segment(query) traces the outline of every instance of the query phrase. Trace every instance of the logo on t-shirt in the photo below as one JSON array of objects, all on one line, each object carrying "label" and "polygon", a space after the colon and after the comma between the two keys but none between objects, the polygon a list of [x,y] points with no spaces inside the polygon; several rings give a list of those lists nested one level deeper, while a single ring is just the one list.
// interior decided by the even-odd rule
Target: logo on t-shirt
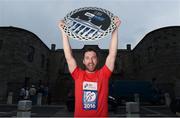
[{"label": "logo on t-shirt", "polygon": [[97,82],[83,82],[83,109],[86,110],[96,110],[97,108]]}]

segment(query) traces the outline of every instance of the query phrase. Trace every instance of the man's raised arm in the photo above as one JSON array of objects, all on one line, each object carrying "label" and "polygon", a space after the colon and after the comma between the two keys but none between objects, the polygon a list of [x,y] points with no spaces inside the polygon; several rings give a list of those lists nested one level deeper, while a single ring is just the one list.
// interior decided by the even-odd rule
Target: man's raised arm
[{"label": "man's raised arm", "polygon": [[63,43],[63,48],[65,56],[68,66],[70,73],[72,73],[77,66],[76,62],[73,56],[71,46],[70,45],[68,36],[66,35],[63,29],[64,25],[65,25],[63,20],[62,19],[59,23],[59,29],[61,30]]},{"label": "man's raised arm", "polygon": [[109,53],[106,59],[106,62],[105,63],[108,68],[112,71],[114,70],[114,65],[117,53],[118,43],[118,29],[121,22],[118,17],[115,17],[114,22],[116,26],[116,28],[112,33],[112,35],[109,49]]}]

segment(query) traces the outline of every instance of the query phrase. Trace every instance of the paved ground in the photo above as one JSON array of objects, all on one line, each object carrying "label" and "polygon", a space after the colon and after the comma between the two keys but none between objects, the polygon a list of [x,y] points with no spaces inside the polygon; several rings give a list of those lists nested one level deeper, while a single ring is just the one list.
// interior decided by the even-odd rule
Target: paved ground
[{"label": "paved ground", "polygon": [[[33,106],[31,112],[31,116],[34,117],[69,117],[73,116],[73,112],[68,112],[68,111],[65,105],[44,105],[42,106]],[[140,112],[139,116],[144,117],[175,117],[176,115],[171,112],[170,109],[165,106],[140,106]],[[0,117],[16,117],[17,111],[17,106],[15,105],[0,105]],[[110,112],[109,115],[113,117],[126,117],[126,115],[125,106],[121,106],[119,107],[118,108],[117,113]]]}]

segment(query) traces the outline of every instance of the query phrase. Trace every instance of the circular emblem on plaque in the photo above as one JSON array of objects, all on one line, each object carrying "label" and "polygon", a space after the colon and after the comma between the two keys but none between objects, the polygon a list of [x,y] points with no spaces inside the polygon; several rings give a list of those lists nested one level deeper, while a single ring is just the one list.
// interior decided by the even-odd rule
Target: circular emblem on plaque
[{"label": "circular emblem on plaque", "polygon": [[116,27],[113,21],[114,19],[114,15],[110,12],[104,9],[95,7],[86,7],[82,8],[76,9],[75,10],[67,14],[64,19],[65,25],[63,28],[66,34],[70,37],[74,39],[85,41],[86,40],[91,41],[100,39],[104,37],[113,31],[115,28]]}]

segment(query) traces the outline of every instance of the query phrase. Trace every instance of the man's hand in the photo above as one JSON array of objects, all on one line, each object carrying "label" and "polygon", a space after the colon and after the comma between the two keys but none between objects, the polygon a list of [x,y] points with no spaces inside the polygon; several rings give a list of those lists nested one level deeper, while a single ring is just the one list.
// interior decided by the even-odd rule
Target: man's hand
[{"label": "man's hand", "polygon": [[120,25],[121,22],[117,16],[116,15],[113,22],[115,23],[116,27],[112,33],[112,35],[109,49],[109,53],[106,59],[106,65],[112,72],[114,69],[114,65],[117,53],[118,43],[118,29]]},{"label": "man's hand", "polygon": [[71,47],[69,41],[68,35],[66,35],[66,34],[63,29],[63,28],[65,25],[65,24],[64,20],[60,20],[58,26],[61,31],[62,35],[63,44],[63,48],[66,60],[67,61],[70,73],[72,73],[77,66],[76,62],[73,56]]},{"label": "man's hand", "polygon": [[116,26],[116,29],[120,26],[121,22],[119,18],[116,16],[115,15],[114,22]]},{"label": "man's hand", "polygon": [[58,26],[62,33],[64,33],[63,26],[64,28],[65,24],[64,20],[60,20]]}]

